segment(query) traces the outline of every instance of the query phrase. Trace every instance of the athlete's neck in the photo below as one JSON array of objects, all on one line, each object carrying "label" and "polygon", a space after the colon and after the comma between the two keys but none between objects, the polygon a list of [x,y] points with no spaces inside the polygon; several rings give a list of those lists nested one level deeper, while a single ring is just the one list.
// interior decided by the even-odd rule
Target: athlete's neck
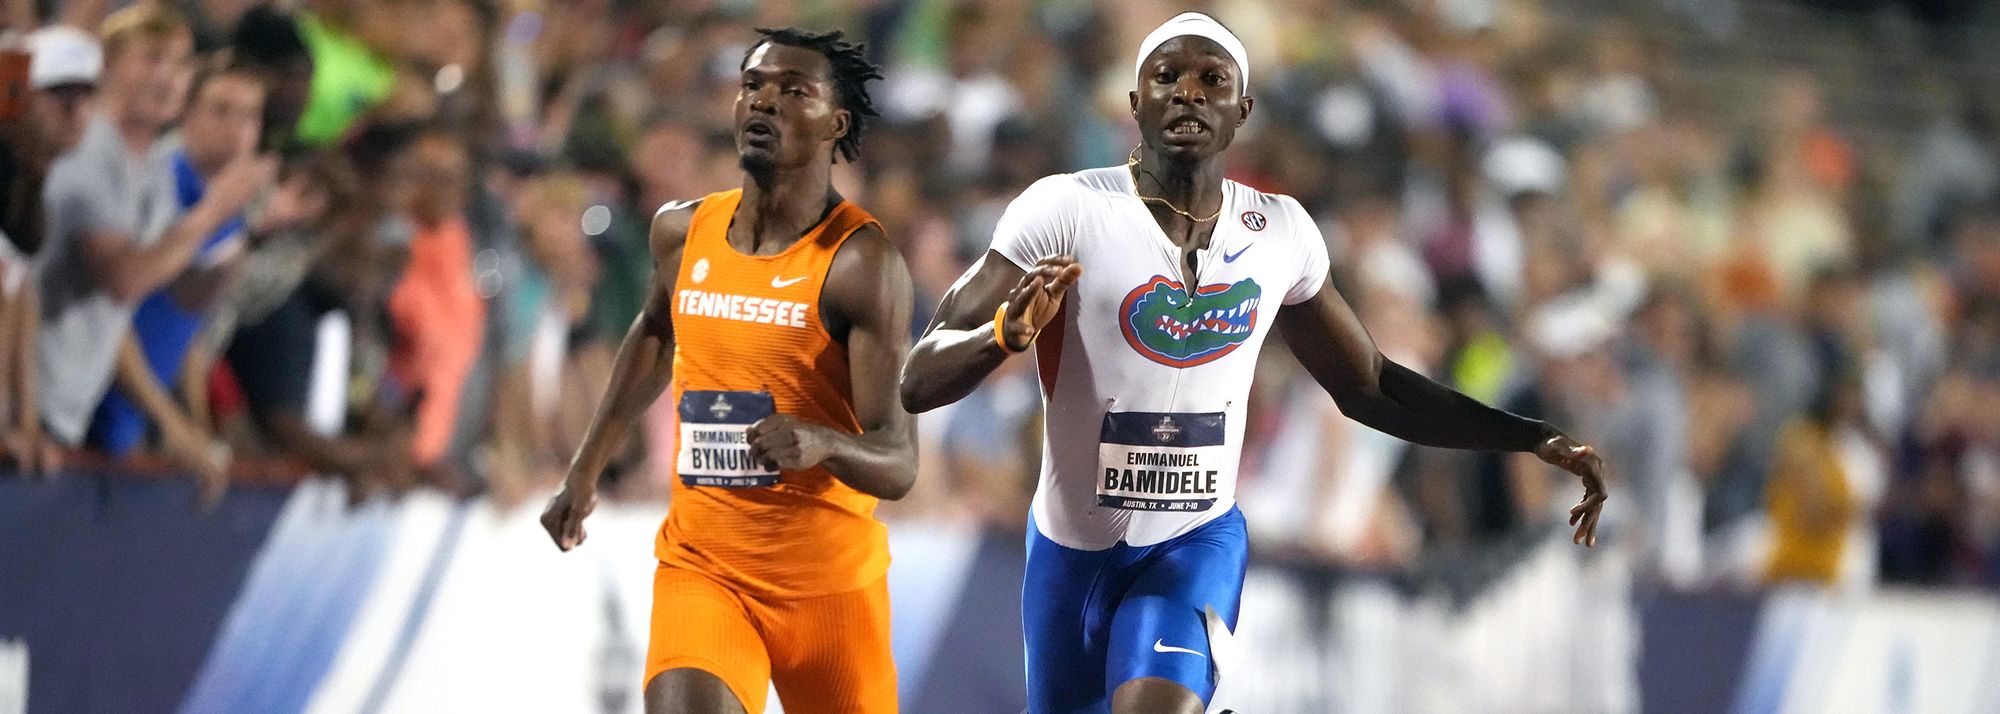
[{"label": "athlete's neck", "polygon": [[1141,147],[1137,155],[1138,163],[1131,168],[1137,191],[1140,195],[1164,199],[1177,208],[1199,216],[1206,216],[1219,209],[1222,201],[1223,172],[1221,158],[1217,155],[1194,161],[1164,158],[1151,147]]},{"label": "athlete's neck", "polygon": [[824,218],[830,208],[842,200],[831,186],[830,165],[823,164],[795,170],[745,170],[741,199],[732,222],[730,238],[735,247],[747,254],[773,254],[789,247]]}]

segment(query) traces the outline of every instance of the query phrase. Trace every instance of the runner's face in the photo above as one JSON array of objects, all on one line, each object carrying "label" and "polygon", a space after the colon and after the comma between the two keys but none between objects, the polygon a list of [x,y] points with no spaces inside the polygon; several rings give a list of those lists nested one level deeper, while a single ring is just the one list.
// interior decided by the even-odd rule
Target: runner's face
[{"label": "runner's face", "polygon": [[1253,102],[1243,93],[1237,65],[1220,45],[1205,37],[1181,36],[1161,44],[1143,63],[1136,90],[1131,93],[1132,108],[1143,142],[1155,154],[1172,159],[1201,160],[1218,154],[1230,145],[1236,129],[1248,116]]},{"label": "runner's face", "polygon": [[825,56],[813,50],[766,42],[758,47],[745,61],[734,114],[740,165],[747,170],[758,171],[809,166],[817,162],[831,162],[834,143],[847,132],[849,114],[839,107],[836,87],[831,80],[831,64]]}]

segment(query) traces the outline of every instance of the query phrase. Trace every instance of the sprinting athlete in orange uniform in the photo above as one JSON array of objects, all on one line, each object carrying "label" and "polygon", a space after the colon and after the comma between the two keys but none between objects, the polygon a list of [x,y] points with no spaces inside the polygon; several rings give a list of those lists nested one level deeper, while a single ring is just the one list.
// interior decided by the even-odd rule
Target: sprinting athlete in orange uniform
[{"label": "sprinting athlete in orange uniform", "polygon": [[872,217],[832,189],[829,172],[835,156],[857,159],[863,117],[874,114],[864,85],[877,71],[838,32],[818,34],[789,29],[769,30],[745,58],[735,114],[740,159],[746,178],[743,188],[661,208],[650,234],[655,267],[650,300],[624,341],[606,397],[542,523],[564,551],[584,541],[583,521],[594,505],[597,476],[628,426],[671,380],[679,417],[673,502],[659,535],[646,694],[647,712],[760,712],[772,682],[789,712],[894,712],[897,707],[886,585],[886,527],[872,516],[878,499],[900,499],[914,481],[913,419],[896,402],[897,371],[907,348],[912,295],[906,264]]}]

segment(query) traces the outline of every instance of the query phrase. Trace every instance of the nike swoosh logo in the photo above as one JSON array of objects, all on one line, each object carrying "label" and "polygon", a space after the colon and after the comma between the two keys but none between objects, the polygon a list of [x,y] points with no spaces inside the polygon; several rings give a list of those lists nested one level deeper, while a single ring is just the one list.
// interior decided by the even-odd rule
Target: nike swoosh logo
[{"label": "nike swoosh logo", "polygon": [[1240,256],[1253,246],[1245,246],[1234,253],[1229,253],[1225,252],[1224,257],[1224,263],[1232,263]]},{"label": "nike swoosh logo", "polygon": [[1153,647],[1154,651],[1162,653],[1181,653],[1197,655],[1206,658],[1204,653],[1190,649],[1170,646],[1164,646],[1163,638],[1156,641]]},{"label": "nike swoosh logo", "polygon": [[803,276],[794,279],[786,280],[774,277],[771,283],[772,288],[785,288],[803,281],[808,278]]}]

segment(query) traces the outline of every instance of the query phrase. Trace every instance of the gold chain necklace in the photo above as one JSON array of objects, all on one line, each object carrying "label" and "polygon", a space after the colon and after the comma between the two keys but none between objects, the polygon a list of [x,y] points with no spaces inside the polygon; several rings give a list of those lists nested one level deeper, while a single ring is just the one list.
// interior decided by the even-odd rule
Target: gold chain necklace
[{"label": "gold chain necklace", "polygon": [[1127,168],[1134,182],[1134,196],[1143,202],[1154,203],[1162,205],[1193,222],[1199,223],[1212,221],[1217,219],[1223,210],[1221,206],[1213,213],[1206,217],[1198,217],[1187,211],[1181,209],[1164,198],[1146,196],[1138,193],[1138,175],[1135,169],[1139,162],[1136,156],[1137,146],[1128,155]]}]

